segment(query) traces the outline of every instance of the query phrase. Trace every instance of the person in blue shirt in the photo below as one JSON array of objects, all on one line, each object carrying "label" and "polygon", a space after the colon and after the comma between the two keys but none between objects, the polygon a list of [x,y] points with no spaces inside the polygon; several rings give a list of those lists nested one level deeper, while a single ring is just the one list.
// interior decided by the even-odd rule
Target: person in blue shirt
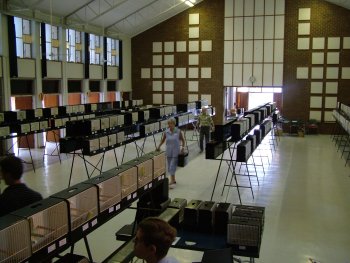
[{"label": "person in blue shirt", "polygon": [[140,222],[138,225],[136,234],[134,240],[134,252],[135,256],[146,261],[146,263],[180,263],[176,259],[171,257],[167,257],[168,251],[171,245],[174,241],[176,237],[177,233],[176,229],[169,224],[165,221],[159,218],[153,217],[148,217]]},{"label": "person in blue shirt", "polygon": [[42,200],[41,194],[36,192],[29,188],[23,183],[21,181],[23,171],[23,167],[22,160],[15,156],[8,156],[0,161],[0,178],[2,177],[8,186],[0,196],[0,216],[3,216],[21,208],[31,204],[38,201]]},{"label": "person in blue shirt", "polygon": [[176,121],[173,117],[168,120],[168,127],[164,133],[163,133],[161,141],[159,145],[156,149],[159,152],[160,148],[165,141],[166,143],[166,151],[167,163],[168,171],[170,175],[170,178],[169,185],[173,185],[176,184],[175,174],[177,166],[178,160],[178,156],[180,152],[183,152],[185,144],[185,140],[183,135],[180,129],[176,127]]}]

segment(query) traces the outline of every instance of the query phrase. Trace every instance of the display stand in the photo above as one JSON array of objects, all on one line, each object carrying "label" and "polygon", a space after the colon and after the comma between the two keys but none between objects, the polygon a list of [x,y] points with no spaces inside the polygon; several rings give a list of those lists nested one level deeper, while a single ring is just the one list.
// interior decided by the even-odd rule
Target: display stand
[{"label": "display stand", "polygon": [[55,146],[53,150],[49,153],[47,153],[45,152],[47,144],[48,138],[48,133],[51,131],[46,131],[46,138],[44,146],[44,150],[43,159],[44,160],[45,155],[48,156],[58,156],[60,162],[61,164],[61,159],[59,147],[59,138],[55,131],[56,130],[52,130],[52,131],[54,138],[54,142]]},{"label": "display stand", "polygon": [[[71,154],[73,154],[72,162],[70,172],[70,174],[68,186],[69,188],[71,185],[71,181],[73,173],[73,168],[76,156],[81,158],[83,160],[86,171],[86,173],[89,180],[94,173],[96,169],[97,170],[101,173],[102,171],[103,164],[105,153],[106,152],[102,152],[102,155],[96,165],[95,165],[88,161],[85,157],[85,155],[80,152],[79,153],[75,151]],[[88,164],[94,168],[92,172],[90,174],[87,165],[87,164]],[[101,162],[100,169],[99,166],[98,166]]]},{"label": "display stand", "polygon": [[30,157],[30,161],[24,161],[22,158],[23,163],[30,164],[32,165],[34,173],[35,171],[35,167],[34,162],[31,151],[31,148],[29,144],[28,134],[26,133],[27,134],[19,135],[18,135],[15,143],[13,143],[13,144],[7,151],[9,154],[9,151],[13,148],[16,143],[18,147],[17,150],[17,154],[19,157],[19,151],[23,149],[19,148],[18,142],[18,138],[24,136],[22,137],[26,137],[25,138],[27,145]]}]

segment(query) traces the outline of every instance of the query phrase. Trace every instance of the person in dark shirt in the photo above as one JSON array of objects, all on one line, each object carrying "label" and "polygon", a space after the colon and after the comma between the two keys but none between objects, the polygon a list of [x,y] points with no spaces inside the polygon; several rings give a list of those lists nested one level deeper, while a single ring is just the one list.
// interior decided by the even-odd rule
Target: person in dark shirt
[{"label": "person in dark shirt", "polygon": [[38,201],[42,200],[41,194],[34,191],[29,188],[23,183],[21,181],[23,170],[23,165],[21,159],[17,157],[13,156],[8,156],[1,160],[0,161],[0,178],[2,177],[8,186],[0,196],[0,216],[3,216],[21,208],[31,204]]}]

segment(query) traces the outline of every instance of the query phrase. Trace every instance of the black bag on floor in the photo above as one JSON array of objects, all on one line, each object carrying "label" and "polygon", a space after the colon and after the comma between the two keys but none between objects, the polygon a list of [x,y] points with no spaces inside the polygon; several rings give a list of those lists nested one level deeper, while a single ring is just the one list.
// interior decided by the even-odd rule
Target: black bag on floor
[{"label": "black bag on floor", "polygon": [[188,152],[183,152],[185,153],[180,153],[178,156],[178,166],[181,167],[185,167],[183,166],[187,165],[188,161]]}]

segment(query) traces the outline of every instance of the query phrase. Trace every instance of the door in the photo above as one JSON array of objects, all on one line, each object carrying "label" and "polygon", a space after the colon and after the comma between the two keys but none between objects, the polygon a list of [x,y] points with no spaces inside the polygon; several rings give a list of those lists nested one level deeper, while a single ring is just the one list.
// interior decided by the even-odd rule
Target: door
[{"label": "door", "polygon": [[[44,104],[45,108],[56,107],[60,106],[59,105],[59,95],[57,94],[45,94],[44,97]],[[60,133],[58,129],[56,130],[48,131],[46,134],[46,141],[53,142],[54,142],[58,141],[60,137]]]},{"label": "door", "polygon": [[[31,96],[20,96],[18,97],[14,97],[15,104],[15,108],[16,110],[20,110],[33,109],[33,97]],[[18,148],[34,148],[34,135],[32,134],[30,134],[26,136],[22,136],[18,137]]]}]

